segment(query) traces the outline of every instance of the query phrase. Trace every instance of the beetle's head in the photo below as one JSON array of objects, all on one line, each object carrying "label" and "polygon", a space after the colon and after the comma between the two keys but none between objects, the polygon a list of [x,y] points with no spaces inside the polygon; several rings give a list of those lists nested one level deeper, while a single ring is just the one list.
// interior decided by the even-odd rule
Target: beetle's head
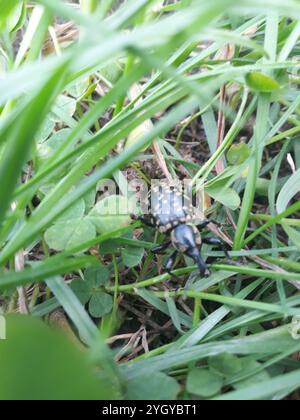
[{"label": "beetle's head", "polygon": [[171,238],[173,247],[180,252],[183,253],[192,258],[199,268],[201,275],[208,276],[209,272],[203,268],[203,264],[200,253],[199,248],[201,246],[202,242],[201,234],[195,226],[187,224],[182,224],[173,229],[171,234]]}]

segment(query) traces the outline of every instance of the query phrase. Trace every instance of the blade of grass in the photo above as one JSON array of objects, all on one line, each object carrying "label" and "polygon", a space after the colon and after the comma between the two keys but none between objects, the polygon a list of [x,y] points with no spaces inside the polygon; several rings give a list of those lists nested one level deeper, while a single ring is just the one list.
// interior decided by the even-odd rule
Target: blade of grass
[{"label": "blade of grass", "polygon": [[247,102],[248,94],[247,90],[245,90],[240,108],[235,120],[229,131],[225,137],[223,142],[217,150],[212,156],[203,166],[194,177],[191,184],[194,184],[203,177],[205,180],[216,163],[233,142],[236,136],[242,128],[245,122],[252,112],[255,104],[255,99],[252,103],[244,113]]},{"label": "blade of grass", "polygon": [[299,352],[300,348],[300,344],[298,343],[285,352],[273,358],[266,362],[261,364],[260,366],[255,369],[250,370],[252,371],[245,372],[238,374],[226,381],[226,384],[233,384],[244,380],[276,364],[282,360],[295,353]]},{"label": "blade of grass", "polygon": [[98,354],[97,360],[101,362],[101,366],[105,371],[109,378],[112,375],[113,380],[117,382],[120,379],[118,370],[113,360],[113,354],[107,346],[98,329],[91,319],[78,299],[70,287],[66,284],[62,278],[58,277],[48,278],[47,285],[56,297],[78,330],[81,338],[83,339],[85,343],[91,347],[91,351],[93,351],[93,347],[97,348]]},{"label": "blade of grass", "polygon": [[[204,320],[199,323],[201,324],[186,334],[185,336],[174,342],[168,351],[172,351],[172,350],[186,347],[190,347],[195,345],[202,341],[205,336],[214,328],[227,316],[230,314],[231,310],[227,306],[223,306],[215,311],[211,314]],[[245,288],[239,293],[235,296],[240,299],[245,298],[257,288],[261,281],[257,281]]]},{"label": "blade of grass", "polygon": [[[141,289],[137,290],[137,294],[159,311],[171,317],[171,313],[170,309],[167,304],[163,300],[159,298],[152,292],[147,290],[142,289],[140,290]],[[176,318],[176,323],[179,330],[181,325],[191,329],[192,323],[191,317],[176,308],[177,313]]]},{"label": "blade of grass", "polygon": [[239,299],[239,298],[200,292],[193,291],[187,290],[189,291],[167,292],[155,292],[156,296],[162,297],[167,296],[173,297],[178,296],[182,296],[194,298],[198,298],[202,300],[206,300],[224,304],[232,307],[236,306],[248,309],[255,309],[266,312],[284,314],[282,315],[300,316],[300,310],[287,308],[287,312],[280,306],[267,303],[260,302],[243,299]]},{"label": "blade of grass", "polygon": [[245,246],[249,243],[256,237],[274,224],[279,223],[279,222],[300,210],[300,202],[295,202],[292,206],[288,207],[285,211],[281,213],[276,215],[275,217],[271,217],[268,221],[268,222],[261,226],[245,239],[244,244]]},{"label": "blade of grass", "polygon": [[267,381],[264,381],[254,385],[249,386],[244,389],[232,392],[213,399],[215,400],[259,400],[270,397],[276,393],[285,391],[287,389],[289,394],[300,386],[300,370],[296,370],[296,371],[282,375],[280,375]]},{"label": "blade of grass", "polygon": [[[150,133],[143,135],[139,141],[126,150],[119,156],[109,161],[81,183],[77,188],[57,203],[57,198],[56,194],[52,194],[45,199],[30,219],[19,230],[14,239],[10,241],[0,254],[0,264],[5,261],[19,249],[30,242],[36,235],[48,226],[57,217],[65,210],[69,207],[78,199],[82,197],[95,186],[102,179],[107,177],[115,172],[119,168],[126,163],[142,148],[149,145],[151,141],[169,130],[175,123],[183,118],[197,107],[197,100],[193,98],[185,101],[179,105],[157,124]],[[72,184],[68,184],[65,192],[72,187]]]},{"label": "blade of grass", "polygon": [[214,342],[199,345],[188,348],[179,349],[159,356],[150,357],[149,359],[123,364],[121,369],[124,375],[129,379],[140,376],[159,371],[166,371],[172,368],[184,365],[185,367],[188,363],[200,361],[209,357],[224,353],[230,353],[240,355],[274,355],[289,350],[295,343],[289,332],[289,326],[285,326],[262,333],[242,338],[230,340]]},{"label": "blade of grass", "polygon": [[[47,167],[38,172],[30,181],[16,190],[14,196],[16,198],[20,196],[24,193],[34,188],[33,192],[48,179],[48,175],[55,175],[57,171],[65,167],[69,162],[68,156],[62,156],[83,137],[91,139],[93,135],[86,136],[86,132],[103,114],[112,104],[117,99],[121,92],[126,92],[130,86],[142,76],[146,70],[146,66],[139,62],[139,65],[128,75],[121,79],[109,93],[99,100],[97,104],[90,109],[82,118],[78,124],[70,133],[62,144],[47,163]],[[69,156],[72,158],[77,156],[89,146],[85,144],[85,147],[75,152],[71,152]],[[100,140],[97,135],[95,142]]]},{"label": "blade of grass", "polygon": [[27,284],[33,282],[41,282],[50,277],[60,274],[70,273],[79,269],[94,266],[98,264],[97,258],[91,257],[77,257],[65,259],[58,257],[51,257],[31,268],[27,268],[20,272],[8,272],[10,273],[0,275],[0,290],[4,291],[11,288]]},{"label": "blade of grass", "polygon": [[21,115],[19,116],[17,124],[7,128],[7,134],[10,140],[6,144],[0,167],[0,175],[2,179],[6,179],[6,182],[2,184],[0,199],[0,223],[2,223],[5,214],[9,207],[10,201],[12,197],[12,192],[20,176],[22,168],[28,156],[35,134],[38,130],[50,109],[51,105],[62,88],[66,78],[69,67],[69,60],[66,60],[63,65],[58,67],[51,77],[47,81],[38,93],[31,101]]},{"label": "blade of grass", "polygon": [[[251,211],[255,197],[256,185],[259,174],[263,154],[264,144],[263,140],[267,134],[271,99],[271,95],[261,93],[258,102],[257,117],[251,163],[249,166],[249,173],[247,179],[245,191],[234,240],[233,250],[240,250],[243,246],[245,237]],[[272,12],[267,16],[265,39],[265,49],[272,60],[276,56],[278,33],[278,16]]]},{"label": "blade of grass", "polygon": [[96,339],[99,335],[99,332],[96,326],[88,315],[84,308],[70,287],[65,283],[63,278],[58,276],[50,278],[46,281],[47,285],[57,299],[68,315],[78,330],[81,337],[87,345],[91,345]]}]

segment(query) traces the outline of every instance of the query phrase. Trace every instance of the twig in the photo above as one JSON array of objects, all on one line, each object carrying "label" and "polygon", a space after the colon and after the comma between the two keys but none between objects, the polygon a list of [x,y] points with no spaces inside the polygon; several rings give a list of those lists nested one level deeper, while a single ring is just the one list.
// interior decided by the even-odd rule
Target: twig
[{"label": "twig", "polygon": [[[222,144],[224,139],[226,122],[225,116],[223,110],[226,103],[226,87],[224,84],[220,89],[220,101],[218,117],[218,121],[217,144],[218,149]],[[227,44],[222,49],[218,51],[215,57],[216,60],[231,60],[234,55],[235,49],[233,45]],[[216,171],[219,175],[225,168],[223,157],[217,161],[216,166]]]},{"label": "twig", "polygon": [[[223,108],[226,103],[226,89],[225,85],[223,85],[220,90],[220,103],[218,115],[218,121],[217,128],[218,126],[217,139],[217,148],[219,148],[223,142],[225,133],[226,120],[224,115]],[[216,170],[217,174],[219,174],[223,172],[225,168],[223,157],[217,161],[216,166]]]},{"label": "twig", "polygon": [[172,182],[173,180],[172,176],[169,171],[165,160],[160,148],[159,144],[157,140],[155,140],[152,145],[152,149],[154,154],[156,158],[156,160],[160,168],[164,174],[164,175],[169,182]]},{"label": "twig", "polygon": [[111,337],[105,340],[107,344],[112,344],[117,341],[122,340],[130,339],[133,335],[135,333],[128,333],[126,334],[122,334]]},{"label": "twig", "polygon": [[[158,140],[154,140],[152,144],[152,149],[157,162],[165,177],[166,177],[169,182],[172,182],[173,180],[172,176],[168,169],[165,159],[161,151]],[[131,87],[129,94],[131,100],[135,100],[139,96],[142,91],[142,90],[140,86],[141,85],[135,84]],[[145,121],[144,122],[141,126],[143,128],[147,131],[151,130],[153,128],[153,124],[151,120],[150,119]],[[136,102],[136,106],[142,102],[142,98]]]},{"label": "twig", "polygon": [[[128,357],[121,361],[123,362],[127,362],[131,360],[144,349],[142,344],[141,346],[136,347]],[[148,340],[148,344],[151,344],[159,335],[160,334],[155,334],[150,338]]]},{"label": "twig", "polygon": [[126,309],[131,312],[135,315],[140,319],[142,323],[150,325],[152,328],[159,331],[161,328],[158,324],[151,320],[150,317],[148,317],[137,309],[133,307],[124,301],[122,301],[121,305]]},{"label": "twig", "polygon": [[133,334],[129,341],[118,353],[115,357],[115,361],[117,362],[130,351],[133,349],[135,349],[138,345],[141,339],[142,334],[144,327],[145,326],[143,326],[139,328],[139,330],[135,333]]}]

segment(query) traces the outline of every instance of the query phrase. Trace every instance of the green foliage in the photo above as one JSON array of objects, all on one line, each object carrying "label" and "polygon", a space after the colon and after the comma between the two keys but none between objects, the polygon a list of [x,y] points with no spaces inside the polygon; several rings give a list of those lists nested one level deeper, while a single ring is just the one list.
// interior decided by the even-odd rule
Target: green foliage
[{"label": "green foliage", "polygon": [[[118,394],[101,376],[97,376],[89,365],[87,357],[61,334],[51,330],[40,321],[29,317],[9,316],[7,320],[8,340],[0,342],[1,367],[0,390],[0,400],[13,400],[17,399],[26,400],[32,399],[37,400],[76,400],[81,399],[88,400],[92,399],[96,400],[112,398],[117,398]],[[18,380],[10,373],[14,370],[18,373]]]},{"label": "green foliage", "polygon": [[213,188],[211,187],[206,190],[209,195],[217,201],[221,203],[230,209],[235,210],[239,208],[240,204],[240,198],[238,194],[231,188],[224,188],[224,186],[219,187],[221,188]]},{"label": "green foliage", "polygon": [[[300,385],[300,363],[290,356],[300,351],[297,328],[300,315],[299,280],[300,221],[299,68],[300,7],[296,1],[266,0],[167,1],[129,0],[125,2],[87,0],[74,7],[60,0],[0,1],[0,314],[21,311],[42,319],[8,316],[8,341],[0,341],[0,399],[102,399],[124,398],[131,399],[271,399],[298,398],[296,391]],[[177,282],[163,269],[172,247],[167,247],[165,256],[155,256],[150,250],[167,238],[131,219],[133,199],[126,194],[129,181],[139,175],[148,185],[152,178],[165,177],[167,170],[173,178],[190,177],[194,185],[199,182],[211,199],[206,213],[221,224],[218,234],[232,244],[231,261],[215,261],[225,254],[205,244],[201,253],[213,272],[206,280],[201,278],[189,259],[178,257],[174,271]],[[69,330],[85,350],[81,352],[72,344],[45,325],[52,311],[62,309]],[[112,196],[101,195],[101,184],[108,180],[116,180],[117,187]],[[216,227],[210,225],[205,237],[216,232]],[[10,374],[18,371],[17,379]]]},{"label": "green foliage", "polygon": [[131,221],[129,214],[130,213],[129,202],[125,197],[112,195],[98,202],[94,208],[89,214],[89,218],[95,225],[98,233],[105,233],[113,231],[115,229],[123,227],[129,225]]},{"label": "green foliage", "polygon": [[136,266],[141,262],[144,255],[144,248],[126,247],[122,252],[122,258],[124,265],[130,268],[132,268]]},{"label": "green foliage", "polygon": [[45,241],[49,247],[57,251],[61,251],[69,249],[95,238],[96,236],[96,229],[93,223],[85,215],[85,203],[83,199],[79,200],[60,217],[56,220],[55,224],[45,231]]},{"label": "green foliage", "polygon": [[111,310],[113,306],[113,300],[111,296],[109,294],[101,292],[97,292],[92,295],[92,296],[89,303],[89,311],[92,316],[96,318],[100,318],[109,313],[110,313]]},{"label": "green foliage", "polygon": [[[12,10],[7,16],[7,20],[6,23],[7,27],[10,31],[11,32],[15,32],[20,29],[23,25],[25,21],[26,17],[26,7],[25,2],[21,0],[17,2],[17,3]],[[14,4],[14,1],[12,1],[11,4]]]},{"label": "green foliage", "polygon": [[210,369],[223,376],[228,376],[236,374],[241,371],[243,367],[240,359],[234,355],[229,353],[225,353],[211,358],[210,357],[209,364]]},{"label": "green foliage", "polygon": [[234,389],[246,389],[250,386],[261,382],[267,381],[270,377],[267,371],[261,368],[263,366],[252,357],[248,357],[248,358],[241,359],[241,369],[244,375],[247,377],[247,373],[250,372],[257,371],[258,373],[252,375],[245,379],[238,381],[233,384]]},{"label": "green foliage", "polygon": [[270,76],[257,72],[252,72],[246,75],[246,81],[249,87],[254,90],[263,93],[270,93],[280,88],[280,86],[277,81],[270,77]]},{"label": "green foliage", "polygon": [[187,379],[187,390],[192,394],[207,398],[215,395],[220,392],[223,384],[222,378],[213,372],[206,369],[195,368],[189,372]]},{"label": "green foliage", "polygon": [[[15,13],[18,14],[18,7],[17,2],[18,4],[18,0],[12,0],[8,2],[4,0],[1,0],[0,3],[1,12],[0,25],[0,29],[3,29],[8,24],[9,29],[12,30],[17,23],[15,25],[11,25],[11,23],[15,18]],[[17,20],[18,22],[18,17]]]},{"label": "green foliage", "polygon": [[89,268],[85,271],[84,280],[78,279],[73,280],[71,284],[71,288],[78,298],[83,305],[87,304],[89,302],[88,308],[91,315],[96,318],[101,318],[111,312],[113,305],[113,301],[112,297],[108,294],[102,291],[102,287],[106,285],[109,281],[110,277],[110,273],[106,266],[100,266],[102,267]]},{"label": "green foliage", "polygon": [[247,144],[243,143],[241,143],[236,145],[232,145],[227,154],[227,158],[229,163],[232,165],[239,165],[243,163],[249,158],[250,154],[250,150]]},{"label": "green foliage", "polygon": [[180,390],[180,387],[176,381],[176,380],[160,372],[151,375],[142,377],[135,379],[129,380],[127,387],[127,392],[126,397],[130,400],[175,400]]}]

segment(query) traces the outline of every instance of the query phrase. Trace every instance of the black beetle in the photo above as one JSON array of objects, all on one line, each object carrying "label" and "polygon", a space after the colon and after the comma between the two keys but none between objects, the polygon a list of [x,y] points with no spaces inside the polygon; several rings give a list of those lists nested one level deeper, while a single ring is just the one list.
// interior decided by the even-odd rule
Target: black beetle
[{"label": "black beetle", "polygon": [[183,253],[192,258],[198,267],[202,277],[206,277],[210,275],[210,271],[208,268],[201,255],[202,244],[207,244],[221,247],[228,258],[229,256],[224,244],[219,238],[202,238],[200,230],[206,228],[211,222],[219,226],[220,224],[212,220],[209,220],[196,214],[190,199],[182,194],[180,188],[162,183],[153,187],[151,193],[152,210],[150,215],[146,216],[140,216],[139,219],[145,224],[151,227],[156,227],[161,233],[170,234],[170,239],[163,244],[152,249],[155,254],[163,253],[171,244],[175,249],[169,258],[166,264],[166,271],[173,276],[171,271],[179,252]]}]

